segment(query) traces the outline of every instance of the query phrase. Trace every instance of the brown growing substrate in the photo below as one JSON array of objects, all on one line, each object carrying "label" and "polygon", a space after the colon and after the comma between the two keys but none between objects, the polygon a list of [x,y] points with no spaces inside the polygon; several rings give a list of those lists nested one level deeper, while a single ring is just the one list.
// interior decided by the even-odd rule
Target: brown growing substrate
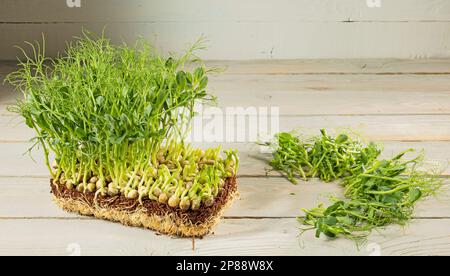
[{"label": "brown growing substrate", "polygon": [[125,225],[148,228],[165,234],[189,237],[200,237],[208,234],[213,227],[218,223],[223,212],[231,203],[237,194],[237,184],[236,177],[231,177],[226,179],[225,184],[215,199],[214,204],[208,207],[204,206],[197,210],[183,210],[179,208],[173,208],[165,204],[147,198],[142,200],[142,204],[136,199],[128,199],[122,195],[114,196],[104,196],[98,195],[95,200],[95,193],[87,192],[79,192],[75,189],[67,189],[65,185],[61,185],[57,182],[50,180],[51,188],[56,203],[65,210],[71,212],[75,212],[84,215],[120,222]]}]

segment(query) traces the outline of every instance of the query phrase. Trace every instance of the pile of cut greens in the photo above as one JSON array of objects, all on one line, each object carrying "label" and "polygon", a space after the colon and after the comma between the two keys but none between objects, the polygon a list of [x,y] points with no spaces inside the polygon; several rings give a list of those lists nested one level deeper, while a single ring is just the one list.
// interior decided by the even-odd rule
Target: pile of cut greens
[{"label": "pile of cut greens", "polygon": [[414,150],[409,149],[388,160],[380,159],[381,149],[374,142],[366,145],[358,139],[354,139],[346,134],[341,134],[334,138],[328,135],[325,130],[321,130],[321,135],[307,139],[302,138],[293,133],[280,133],[276,135],[274,141],[264,144],[273,150],[273,158],[270,162],[271,166],[282,173],[293,183],[297,183],[297,178],[307,179],[317,177],[326,182],[342,179],[341,185],[345,188],[345,199],[331,198],[332,204],[325,208],[322,203],[317,207],[309,210],[303,209],[306,217],[298,217],[298,221],[305,226],[303,230],[315,229],[317,238],[322,234],[332,238],[343,236],[352,239],[363,239],[375,228],[392,224],[404,225],[411,219],[415,203],[422,198],[432,195],[440,188],[442,182],[436,175],[421,170],[420,165],[423,160],[423,152],[413,159],[405,160],[405,154]]},{"label": "pile of cut greens", "polygon": [[328,136],[325,130],[321,130],[322,135],[305,140],[298,137],[293,133],[280,133],[276,135],[276,141],[265,144],[272,147],[274,158],[269,164],[275,169],[285,174],[291,182],[296,183],[299,176],[305,180],[309,178],[318,177],[322,180],[328,182],[333,181],[342,177],[360,172],[363,168],[363,166],[372,162],[382,153],[375,143],[365,146],[358,141],[352,139],[346,134],[341,134],[335,138]]},{"label": "pile of cut greens", "polygon": [[[184,143],[194,111],[194,105],[197,101],[210,102],[215,99],[205,91],[208,83],[207,71],[193,53],[201,47],[201,41],[193,45],[184,55],[163,57],[149,44],[141,40],[135,47],[114,45],[107,39],[84,31],[84,36],[68,46],[65,56],[52,59],[45,57],[45,40],[43,45],[28,43],[34,52],[30,57],[24,50],[25,60],[20,62],[19,70],[8,75],[7,80],[24,95],[10,110],[23,116],[27,125],[36,131],[35,143],[44,149],[47,166],[55,182],[65,185],[69,189],[76,189],[81,192],[94,192],[98,195],[123,195],[131,199],[151,198],[184,209],[198,209],[202,204],[211,205],[226,177],[236,174],[238,163],[236,152],[227,150],[225,158],[220,157],[220,148],[203,151],[192,148]],[[49,160],[50,151],[56,155],[56,163],[51,166]],[[188,63],[197,67],[190,71],[184,67]]]}]

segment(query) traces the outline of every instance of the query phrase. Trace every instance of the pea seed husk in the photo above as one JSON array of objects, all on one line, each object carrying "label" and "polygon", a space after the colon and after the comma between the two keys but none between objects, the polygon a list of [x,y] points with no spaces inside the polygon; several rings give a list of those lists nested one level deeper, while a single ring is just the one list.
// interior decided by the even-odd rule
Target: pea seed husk
[{"label": "pea seed husk", "polygon": [[82,185],[78,185],[76,189],[78,192],[84,192],[84,186]]},{"label": "pea seed husk", "polygon": [[69,180],[68,181],[67,180],[65,184],[67,188],[68,189],[70,190],[74,188],[73,182]]},{"label": "pea seed husk", "polygon": [[166,203],[168,200],[168,195],[165,193],[161,193],[159,197],[158,196],[158,201],[161,203]]},{"label": "pea seed husk", "polygon": [[90,192],[95,192],[96,190],[96,185],[92,183],[89,183],[87,186],[87,190]]},{"label": "pea seed husk", "polygon": [[204,203],[206,207],[209,207],[213,205],[214,204],[214,200],[213,196],[208,194],[209,195],[204,195]]},{"label": "pea seed husk", "polygon": [[156,187],[153,191],[153,195],[157,197],[159,197],[160,196],[162,192],[160,188]]},{"label": "pea seed husk", "polygon": [[179,205],[182,210],[188,210],[190,207],[191,203],[189,197],[183,197],[183,199],[181,200]]},{"label": "pea seed husk", "polygon": [[139,195],[138,191],[134,190],[130,190],[127,194],[126,197],[129,199],[136,199]]},{"label": "pea seed husk", "polygon": [[175,195],[173,195],[169,198],[168,202],[169,206],[175,208],[173,207],[177,207],[180,203],[180,198]]},{"label": "pea seed husk", "polygon": [[192,201],[191,208],[192,210],[196,210],[200,209],[201,205],[201,199],[197,198],[194,198]]},{"label": "pea seed husk", "polygon": [[100,180],[95,181],[97,182],[92,182],[90,183],[94,183],[96,184],[96,188],[98,189],[102,189],[102,188],[106,187],[106,184],[104,180],[98,179]]},{"label": "pea seed husk", "polygon": [[108,186],[108,194],[112,196],[115,196],[119,194],[120,192],[117,188],[115,184],[114,183],[110,183]]}]

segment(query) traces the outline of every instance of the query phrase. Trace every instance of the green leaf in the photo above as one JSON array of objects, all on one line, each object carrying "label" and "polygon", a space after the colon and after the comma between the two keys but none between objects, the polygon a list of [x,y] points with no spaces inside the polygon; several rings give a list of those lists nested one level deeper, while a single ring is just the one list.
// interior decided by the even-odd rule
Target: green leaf
[{"label": "green leaf", "polygon": [[200,91],[197,95],[198,98],[202,98],[206,97],[207,94],[206,91]]},{"label": "green leaf", "polygon": [[396,204],[398,203],[400,199],[397,195],[393,194],[389,195],[386,195],[381,198],[383,198],[382,201],[383,203],[392,204]]},{"label": "green leaf", "polygon": [[336,217],[339,223],[349,226],[353,224],[353,219],[352,219],[348,217],[343,217],[339,216],[341,217]]},{"label": "green leaf", "polygon": [[60,88],[60,92],[65,93],[63,94],[68,94],[69,90],[70,89],[66,86]]},{"label": "green leaf", "polygon": [[202,78],[199,85],[198,89],[200,90],[204,90],[208,84],[208,80],[209,81],[207,76],[206,76]]},{"label": "green leaf", "polygon": [[176,78],[177,80],[177,85],[180,90],[184,90],[186,86],[187,82],[187,80],[186,73],[183,71],[179,71],[177,74]]},{"label": "green leaf", "polygon": [[126,125],[127,124],[131,124],[131,121],[125,113],[122,113],[120,117],[121,122]]},{"label": "green leaf", "polygon": [[52,141],[52,145],[55,146],[61,145],[59,144],[61,143],[60,139],[55,139]]},{"label": "green leaf", "polygon": [[86,137],[86,133],[85,130],[79,127],[76,127],[75,129],[75,133],[79,139],[82,139]]},{"label": "green leaf", "polygon": [[327,208],[324,213],[325,216],[328,216],[341,207],[344,203],[343,201],[339,201],[335,203]]},{"label": "green leaf", "polygon": [[125,98],[129,97],[128,96],[128,91],[129,93],[128,87],[123,87],[122,93],[122,97]]},{"label": "green leaf", "polygon": [[340,134],[336,139],[336,143],[343,143],[347,141],[348,141],[349,138],[348,135],[344,134]]},{"label": "green leaf", "polygon": [[106,99],[102,96],[98,96],[96,99],[96,103],[98,106],[102,106],[104,104],[105,100]]},{"label": "green leaf", "polygon": [[202,79],[205,74],[205,71],[203,67],[198,67],[194,72],[194,79],[198,81]]},{"label": "green leaf", "polygon": [[123,142],[126,136],[126,133],[123,133],[121,136],[111,137],[110,141],[112,144],[119,145]]},{"label": "green leaf", "polygon": [[166,60],[165,65],[167,68],[172,68],[174,64],[174,61],[172,57],[170,57]]},{"label": "green leaf", "polygon": [[336,233],[333,231],[332,230],[330,227],[325,227],[327,228],[323,230],[323,232],[326,236],[330,238],[334,238],[336,237]]},{"label": "green leaf", "polygon": [[26,125],[30,128],[34,128],[33,121],[30,117],[27,117],[25,121]]},{"label": "green leaf", "polygon": [[186,77],[187,83],[188,85],[192,85],[193,83],[193,77],[191,73],[190,72],[186,72]]},{"label": "green leaf", "polygon": [[327,226],[332,226],[336,225],[338,221],[336,217],[332,216],[331,216],[324,218],[324,224],[329,225]]},{"label": "green leaf", "polygon": [[414,188],[410,190],[408,194],[408,202],[412,204],[413,203],[420,199],[422,196],[422,194],[421,190],[417,189],[418,188]]},{"label": "green leaf", "polygon": [[146,116],[150,116],[153,110],[153,104],[149,104],[145,109],[145,114]]}]

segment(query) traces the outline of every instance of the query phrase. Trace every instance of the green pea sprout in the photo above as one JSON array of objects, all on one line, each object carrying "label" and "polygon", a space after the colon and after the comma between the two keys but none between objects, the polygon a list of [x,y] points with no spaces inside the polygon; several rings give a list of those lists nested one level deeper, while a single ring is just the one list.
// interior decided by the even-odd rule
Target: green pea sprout
[{"label": "green pea sprout", "polygon": [[[23,95],[10,110],[19,114],[24,118],[27,126],[35,130],[34,142],[44,150],[46,164],[54,181],[81,192],[91,192],[98,196],[115,196],[121,194],[128,198],[140,200],[148,198],[184,209],[198,209],[203,205],[210,205],[224,183],[224,179],[236,175],[238,163],[237,153],[231,150],[225,152],[225,157],[221,156],[220,148],[203,150],[195,149],[184,143],[194,112],[194,105],[198,102],[214,102],[215,98],[206,92],[208,71],[194,53],[203,47],[201,39],[180,56],[174,54],[164,57],[153,47],[145,41],[140,41],[133,47],[125,45],[113,45],[107,38],[83,31],[83,36],[69,44],[65,55],[54,58],[45,57],[45,43],[28,43],[32,50],[32,56],[22,49],[25,59],[19,62],[19,70],[8,75],[6,80],[17,88]],[[55,163],[50,163],[50,153],[55,154]]]},{"label": "green pea sprout", "polygon": [[364,144],[358,139],[354,139],[344,132],[336,137],[329,136],[325,130],[321,130],[321,135],[306,139],[301,138],[293,133],[280,133],[276,135],[274,141],[264,144],[271,147],[273,151],[273,158],[270,162],[271,166],[282,173],[293,183],[297,183],[298,177],[306,180],[315,177],[327,182],[340,180],[344,191],[344,198],[331,197],[332,204],[326,208],[322,203],[311,209],[302,209],[306,216],[296,218],[304,226],[303,231],[315,229],[317,238],[323,235],[332,238],[342,236],[351,239],[364,241],[367,236],[372,230],[392,224],[404,225],[411,220],[416,202],[428,196],[434,195],[442,185],[442,179],[438,178],[436,173],[424,170],[421,166],[424,156],[423,152],[413,159],[405,160],[405,154],[415,150],[411,149],[402,152],[390,159],[380,159],[381,149],[374,143]]}]

